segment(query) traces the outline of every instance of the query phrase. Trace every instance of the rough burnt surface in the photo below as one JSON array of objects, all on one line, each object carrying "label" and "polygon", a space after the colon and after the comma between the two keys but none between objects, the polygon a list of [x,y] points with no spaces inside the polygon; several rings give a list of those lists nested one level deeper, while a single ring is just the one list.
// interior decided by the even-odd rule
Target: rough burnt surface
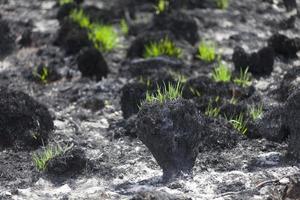
[{"label": "rough burnt surface", "polygon": [[285,122],[290,134],[288,140],[288,155],[292,157],[299,161],[300,157],[300,144],[299,133],[300,107],[300,94],[299,90],[297,90],[291,95],[289,97],[286,102],[285,107],[286,111],[285,116]]},{"label": "rough burnt surface", "polygon": [[6,56],[13,50],[14,46],[14,38],[11,31],[9,26],[9,22],[6,21],[1,19],[1,16],[0,19],[0,59],[2,59]]},{"label": "rough burnt surface", "polygon": [[274,34],[273,36],[269,38],[268,43],[270,47],[272,47],[277,54],[282,55],[289,58],[292,57],[296,57],[296,53],[300,50],[300,38],[296,37],[297,38],[290,38],[284,35],[280,34]]},{"label": "rough burnt surface", "polygon": [[175,101],[167,102],[164,104],[157,103],[153,104],[146,104],[142,106],[137,118],[138,137],[149,149],[160,166],[163,170],[165,179],[169,179],[174,176],[178,176],[181,172],[186,173],[190,173],[194,165],[197,156],[201,138],[206,132],[205,122],[205,117],[198,112],[194,104],[186,100],[179,100]]},{"label": "rough burnt surface", "polygon": [[49,133],[53,130],[53,121],[46,107],[42,105],[26,94],[22,92],[10,90],[6,88],[0,87],[0,121],[1,125],[0,142],[1,147],[14,147],[17,149],[29,149],[36,148],[44,143],[46,143],[48,138]]}]

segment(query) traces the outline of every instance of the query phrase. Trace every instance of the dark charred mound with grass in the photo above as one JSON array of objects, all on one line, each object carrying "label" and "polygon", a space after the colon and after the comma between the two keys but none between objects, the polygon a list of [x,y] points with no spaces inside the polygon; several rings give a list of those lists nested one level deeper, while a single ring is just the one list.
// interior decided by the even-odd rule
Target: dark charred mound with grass
[{"label": "dark charred mound with grass", "polygon": [[169,31],[160,31],[156,32],[146,32],[139,34],[136,38],[132,43],[127,52],[127,57],[130,58],[139,58],[143,57],[145,50],[145,46],[150,44],[151,43],[155,42],[159,42],[163,39],[168,38],[173,41],[175,40],[175,36]]},{"label": "dark charred mound with grass", "polygon": [[270,75],[273,70],[274,60],[274,53],[272,48],[267,47],[263,48],[258,51],[251,54],[246,53],[244,49],[241,47],[236,47],[233,54],[232,59],[234,63],[236,71],[240,71],[241,70],[245,71],[248,66],[248,71],[252,73],[254,75],[259,76]]},{"label": "dark charred mound with grass", "polygon": [[79,70],[82,74],[83,78],[84,77],[96,78],[96,80],[101,80],[103,77],[107,77],[107,75],[109,71],[107,64],[103,56],[102,55],[96,48],[91,47],[89,48],[85,48],[81,50],[77,59],[77,62]]},{"label": "dark charred mound with grass", "polygon": [[5,147],[14,147],[17,149],[32,149],[37,147],[47,142],[48,136],[53,129],[54,128],[53,121],[46,107],[42,105],[36,101],[28,95],[22,92],[10,90],[6,88],[1,87],[0,90],[0,146]]},{"label": "dark charred mound with grass", "polygon": [[182,173],[191,173],[194,163],[199,151],[222,150],[226,148],[233,148],[241,138],[242,136],[235,131],[233,129],[231,125],[223,120],[219,119],[208,118],[198,111],[195,104],[189,100],[179,99],[172,101],[168,101],[164,103],[145,103],[139,112],[137,118],[137,133],[138,137],[149,149],[160,166],[163,170],[165,180],[178,176]]},{"label": "dark charred mound with grass", "polygon": [[205,117],[199,113],[194,104],[186,100],[179,99],[179,100],[167,102],[163,104],[158,103],[148,104],[147,103],[143,105],[137,117],[138,137],[149,149],[160,166],[163,170],[164,174],[164,179],[169,179],[178,176],[181,172],[186,173],[190,173],[194,165],[197,156],[201,138],[206,132]]},{"label": "dark charred mound with grass", "polygon": [[48,174],[53,175],[59,175],[68,176],[77,175],[79,174],[86,168],[87,164],[87,160],[84,152],[81,148],[75,147],[60,155],[55,157],[47,162],[46,171]]},{"label": "dark charred mound with grass", "polygon": [[300,66],[296,66],[289,70],[288,70],[286,74],[285,74],[276,94],[278,99],[283,102],[286,101],[289,96],[295,91],[300,88],[300,79],[299,81],[300,75]]}]

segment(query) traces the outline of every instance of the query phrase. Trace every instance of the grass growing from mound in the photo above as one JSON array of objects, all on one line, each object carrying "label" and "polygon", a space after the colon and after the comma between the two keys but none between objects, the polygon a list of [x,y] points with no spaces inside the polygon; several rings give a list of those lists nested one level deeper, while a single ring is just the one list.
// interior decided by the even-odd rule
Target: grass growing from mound
[{"label": "grass growing from mound", "polygon": [[203,41],[199,44],[198,49],[198,53],[197,57],[202,60],[209,63],[209,62],[213,62],[216,58],[216,54],[215,45],[213,42],[209,41]]},{"label": "grass growing from mound", "polygon": [[74,2],[74,0],[58,0],[59,5],[62,6],[66,4],[69,4]]},{"label": "grass growing from mound", "polygon": [[93,43],[96,48],[102,51],[107,52],[111,51],[112,50],[117,47],[118,43],[118,35],[116,31],[113,26],[109,25],[97,24],[93,24],[90,29],[89,36],[90,39]]},{"label": "grass growing from mound", "polygon": [[43,171],[45,170],[47,166],[47,162],[55,157],[63,154],[73,147],[72,145],[68,146],[67,146],[64,148],[57,144],[56,146],[51,146],[45,147],[43,151],[41,153],[37,154],[33,154],[32,158],[34,163],[36,167],[39,171]]},{"label": "grass growing from mound", "polygon": [[237,131],[245,135],[246,134],[248,130],[247,125],[247,121],[246,121],[243,113],[240,113],[238,116],[232,117],[229,121]]},{"label": "grass growing from mound", "polygon": [[216,82],[229,82],[231,80],[231,76],[232,76],[231,72],[227,65],[224,64],[219,61],[218,65],[214,70],[212,76],[213,80]]},{"label": "grass growing from mound", "polygon": [[175,100],[182,97],[182,85],[180,81],[178,81],[176,85],[172,84],[173,83],[168,83],[168,85],[164,84],[163,88],[158,87],[156,93],[150,94],[148,91],[146,94],[146,98],[144,102],[142,103],[153,103],[158,102],[161,104],[165,102]]},{"label": "grass growing from mound", "polygon": [[[216,117],[218,116],[220,112],[220,108],[219,107],[215,107],[212,105],[213,103],[210,99],[208,106],[205,111],[205,115],[209,116],[210,117]],[[213,101],[217,102],[219,101],[219,97],[215,97],[217,98]]]},{"label": "grass growing from mound", "polygon": [[248,69],[247,67],[244,71],[242,70],[241,69],[240,73],[239,77],[238,77],[234,79],[234,83],[242,87],[246,87],[251,85],[252,81],[251,80],[251,75],[252,74],[248,73]]},{"label": "grass growing from mound", "polygon": [[42,83],[47,84],[48,81],[47,80],[49,75],[48,68],[46,67],[42,67],[42,69],[41,73],[38,73],[38,67],[36,67],[33,71],[32,73],[34,77],[35,77],[41,81]]},{"label": "grass growing from mound", "polygon": [[124,35],[128,35],[129,31],[129,27],[128,24],[125,19],[122,19],[120,22],[120,26],[121,30]]},{"label": "grass growing from mound", "polygon": [[84,11],[81,9],[76,9],[72,11],[71,10],[70,16],[71,20],[78,24],[81,28],[85,28],[89,29],[91,27],[91,23],[89,17],[85,15]]},{"label": "grass growing from mound", "polygon": [[229,0],[216,0],[217,7],[220,9],[224,10],[228,8],[229,6]]},{"label": "grass growing from mound", "polygon": [[164,12],[168,9],[169,5],[169,0],[158,0],[156,6],[155,5],[156,14],[160,14]]},{"label": "grass growing from mound", "polygon": [[248,111],[250,116],[254,121],[262,117],[263,113],[263,107],[261,104],[256,106],[251,106],[249,110]]},{"label": "grass growing from mound", "polygon": [[167,56],[179,58],[181,56],[182,52],[182,51],[180,48],[176,47],[175,43],[168,38],[167,37],[157,42],[153,42],[145,46],[144,57],[144,58],[148,58],[162,56]]}]

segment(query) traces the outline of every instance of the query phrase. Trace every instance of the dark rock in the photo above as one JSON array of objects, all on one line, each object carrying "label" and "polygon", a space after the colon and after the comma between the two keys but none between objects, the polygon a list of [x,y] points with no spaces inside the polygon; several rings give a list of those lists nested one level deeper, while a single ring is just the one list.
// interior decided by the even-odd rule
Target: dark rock
[{"label": "dark rock", "polygon": [[58,175],[62,175],[66,176],[71,175],[76,175],[83,171],[85,168],[87,164],[87,160],[84,151],[79,148],[75,147],[60,155],[55,157],[47,162],[46,167],[46,172],[49,174]]},{"label": "dark rock", "polygon": [[40,145],[47,143],[48,135],[54,128],[53,121],[46,107],[42,105],[26,94],[22,92],[10,90],[6,88],[1,87],[0,90],[0,146],[7,147],[15,147],[18,149],[30,149],[38,147]]},{"label": "dark rock", "polygon": [[279,100],[283,102],[296,90],[299,88],[300,80],[299,81],[300,75],[300,66],[296,66],[289,70],[287,72],[284,76],[282,82],[281,82],[277,92],[276,95],[278,95]]},{"label": "dark rock", "polygon": [[11,53],[14,48],[15,44],[14,45],[14,40],[15,40],[11,32],[8,22],[1,19],[0,20],[0,59],[2,59],[10,53]]},{"label": "dark rock", "polygon": [[296,90],[292,95],[290,95],[285,104],[285,124],[290,134],[288,140],[288,155],[293,158],[294,158],[298,161],[300,161],[300,122],[299,124],[300,118],[300,90]]},{"label": "dark rock", "polygon": [[129,200],[191,200],[190,198],[180,197],[173,195],[166,193],[168,192],[160,191],[142,191],[135,195]]},{"label": "dark rock", "polygon": [[264,138],[268,140],[278,142],[282,142],[286,140],[288,136],[289,133],[287,129],[284,124],[284,110],[283,108],[279,106],[280,107],[275,107],[270,109],[270,110],[264,112],[261,118],[260,118],[255,121],[250,121],[248,124],[248,130],[247,137],[252,138]]},{"label": "dark rock", "polygon": [[75,54],[79,52],[82,48],[92,46],[92,44],[89,39],[88,36],[87,30],[80,28],[79,26],[68,19],[64,19],[62,23],[57,36],[53,44],[59,46],[65,50],[67,54]]},{"label": "dark rock", "polygon": [[297,4],[296,0],[283,0],[285,6],[288,12],[289,11],[290,11],[294,9],[297,9]]},{"label": "dark rock", "polygon": [[81,50],[78,56],[77,61],[79,71],[81,72],[83,77],[87,77],[96,78],[96,80],[100,80],[104,77],[107,77],[107,75],[109,71],[107,64],[104,58],[100,52],[96,49],[92,47],[93,48],[85,48]]},{"label": "dark rock", "polygon": [[273,48],[276,54],[282,55],[288,58],[292,58],[296,57],[297,52],[300,50],[300,38],[288,38],[287,36],[280,34],[276,33],[278,34],[274,34],[270,39],[269,37],[268,43],[269,47]]},{"label": "dark rock", "polygon": [[158,42],[161,40],[166,38],[166,37],[174,41],[175,37],[171,32],[167,31],[163,31],[159,32],[150,32],[142,33],[136,37],[136,38],[132,43],[127,52],[127,57],[130,58],[139,58],[143,57],[145,49],[145,46],[152,42]]},{"label": "dark rock", "polygon": [[248,67],[248,71],[255,75],[259,76],[270,75],[273,70],[274,58],[274,53],[272,49],[268,47],[263,48],[258,51],[251,54],[247,54],[244,49],[240,47],[236,47],[233,54],[232,59],[234,63],[236,71],[244,70],[243,71]]},{"label": "dark rock", "polygon": [[181,12],[175,11],[174,12],[157,15],[155,16],[154,21],[153,27],[151,27],[151,30],[159,30],[163,31],[164,30],[169,31],[173,33],[177,39],[185,40],[189,42],[189,43],[193,45],[197,42],[199,41],[198,29],[196,21],[190,16]]},{"label": "dark rock", "polygon": [[124,17],[123,11],[117,7],[115,7],[108,9],[101,9],[97,7],[90,5],[88,6],[84,6],[83,9],[84,13],[86,13],[89,18],[91,22],[98,23],[110,24],[116,22],[116,20],[118,20]]},{"label": "dark rock", "polygon": [[160,166],[163,170],[165,180],[175,177],[181,174],[181,172],[186,173],[190,173],[194,165],[197,155],[202,136],[207,133],[207,128],[205,118],[202,114],[199,113],[195,105],[187,100],[178,99],[180,100],[167,102],[163,104],[158,103],[148,104],[144,104],[138,114],[137,121],[138,137],[149,149]]},{"label": "dark rock", "polygon": [[165,57],[154,57],[156,58],[139,59],[135,59],[130,62],[130,66],[129,70],[133,76],[144,76],[151,75],[155,72],[159,71],[163,69],[177,70],[181,69],[184,65],[183,62],[175,58]]},{"label": "dark rock", "polygon": [[120,103],[121,105],[121,109],[123,113],[123,117],[126,118],[127,118],[134,114],[138,113],[139,109],[139,105],[140,106],[142,101],[146,98],[147,86],[145,83],[137,82],[133,82],[135,83],[129,83],[124,86],[121,90],[121,99]]}]

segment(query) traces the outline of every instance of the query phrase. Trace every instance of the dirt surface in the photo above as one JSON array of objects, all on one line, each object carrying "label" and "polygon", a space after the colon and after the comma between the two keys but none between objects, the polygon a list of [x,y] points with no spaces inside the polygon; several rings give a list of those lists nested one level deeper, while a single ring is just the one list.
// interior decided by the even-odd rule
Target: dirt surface
[{"label": "dirt surface", "polygon": [[[59,8],[55,0],[0,0],[0,85],[13,90],[22,91],[47,107],[53,119],[54,129],[48,136],[48,144],[72,144],[80,149],[79,162],[84,162],[84,166],[79,164],[79,171],[69,176],[56,175],[40,172],[36,169],[32,160],[32,156],[43,149],[42,145],[36,150],[23,150],[3,147],[0,151],[0,199],[28,200],[65,199],[155,199],[237,200],[254,199],[258,200],[277,199],[300,199],[299,190],[299,160],[290,160],[286,157],[289,143],[287,134],[274,141],[269,137],[252,133],[254,138],[242,138],[229,148],[209,148],[199,152],[192,171],[192,176],[183,177],[167,183],[162,182],[162,171],[149,150],[136,136],[134,126],[137,108],[126,107],[126,99],[122,99],[122,88],[127,84],[138,83],[139,74],[149,73],[157,83],[167,79],[166,72],[161,79],[156,73],[164,70],[146,68],[144,72],[136,67],[139,58],[127,57],[128,51],[142,34],[167,28],[158,23],[154,16],[153,1],[85,0],[81,7],[94,6],[104,11],[98,13],[100,18],[114,25],[120,32],[120,45],[110,53],[101,53],[99,60],[91,60],[90,68],[100,71],[96,79],[89,78],[94,75],[87,71],[87,77],[83,77],[77,65],[78,57],[83,52],[67,53],[63,47],[54,45],[62,23],[56,19]],[[194,58],[198,43],[202,39],[209,39],[217,42],[217,50],[233,71],[235,69],[232,57],[235,47],[241,46],[249,56],[267,46],[269,38],[276,33],[280,33],[290,38],[300,37],[300,20],[295,10],[287,11],[282,1],[273,0],[231,0],[228,9],[222,10],[212,7],[190,6],[173,9],[184,13],[188,18],[178,17],[179,21],[186,24],[190,32],[196,31],[197,37],[192,37],[183,30],[173,31],[176,44],[183,49],[180,67],[170,61],[158,61],[165,63],[167,68],[175,67],[175,71],[183,74],[188,78],[209,77],[215,64],[206,64]],[[252,102],[262,103],[266,112],[285,105],[286,99],[299,85],[299,72],[296,77],[283,79],[285,74],[300,64],[297,54],[291,57],[274,51],[275,55],[272,73],[269,66],[262,76],[254,76],[251,95],[241,95],[242,105],[248,105]],[[52,78],[45,84],[33,77],[33,72],[39,66],[48,67]],[[128,103],[136,102],[136,98],[144,99],[144,86],[133,86],[137,89],[128,94]],[[264,120],[259,128],[274,131],[266,134],[278,134],[282,130],[275,121],[270,129],[268,121],[281,119],[277,114],[277,119]],[[121,35],[119,22],[125,15],[130,22],[130,31],[128,36]],[[208,95],[220,94],[220,87],[230,91],[231,86],[214,86],[217,90]],[[209,126],[220,134],[218,127],[226,126],[217,120],[215,128],[211,122]],[[203,112],[203,105],[208,102],[204,99],[198,99],[198,109]],[[124,119],[121,107],[129,110]],[[280,117],[289,110],[278,109]],[[85,62],[89,61],[93,55],[86,55]],[[94,9],[88,8],[85,12],[92,13]],[[287,95],[287,90],[282,90],[283,85],[289,89]],[[295,18],[291,26],[291,15]],[[148,66],[155,66],[152,60]],[[296,110],[293,116],[300,116]],[[187,23],[188,19],[196,23]],[[175,20],[172,15],[168,20]],[[223,98],[228,98],[226,91]],[[141,55],[139,51],[133,55]],[[174,26],[180,29],[174,21]],[[136,95],[132,100],[130,95]],[[293,126],[297,131],[299,126]],[[296,117],[293,124],[298,122]]]}]

